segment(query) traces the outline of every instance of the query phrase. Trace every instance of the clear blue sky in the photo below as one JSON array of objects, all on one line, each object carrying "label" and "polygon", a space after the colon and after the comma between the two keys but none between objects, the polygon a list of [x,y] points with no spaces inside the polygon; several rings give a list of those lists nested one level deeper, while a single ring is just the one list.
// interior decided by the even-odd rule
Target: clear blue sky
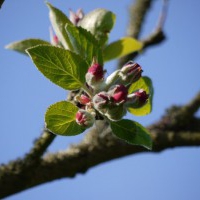
[{"label": "clear blue sky", "polygon": [[[1,129],[0,150],[0,162],[6,162],[22,155],[29,150],[32,143],[42,130],[45,110],[51,104],[66,98],[66,92],[43,77],[34,66],[29,58],[12,51],[5,50],[4,46],[13,41],[29,38],[38,38],[49,40],[49,27],[48,10],[43,1],[39,0],[26,0],[12,1],[7,0],[0,11],[0,65],[1,69],[0,78],[0,125]],[[59,199],[67,199],[72,200],[87,199],[103,200],[101,199],[130,200],[134,199],[139,200],[147,199],[152,200],[189,200],[199,200],[200,196],[200,147],[180,148],[166,150],[158,154],[143,154],[130,156],[100,165],[90,170],[84,175],[79,175],[73,179],[64,179],[36,187],[8,198],[12,200],[18,200],[27,199],[32,200],[45,198],[50,200]],[[200,28],[199,24],[200,14],[200,0],[177,0],[170,1],[170,5],[165,30],[168,39],[161,45],[154,47],[145,52],[137,61],[143,66],[144,74],[152,78],[155,89],[154,108],[152,114],[141,118],[131,118],[145,125],[155,122],[164,114],[164,110],[173,104],[181,105],[188,102],[200,90],[200,52]],[[116,25],[112,32],[110,42],[124,36],[128,18],[128,6],[132,1],[103,0],[99,1],[51,0],[52,4],[67,13],[69,8],[75,10],[81,7],[86,13],[98,7],[109,9],[117,15]],[[58,137],[48,151],[53,152],[64,149],[70,144],[80,141],[83,135],[73,137]],[[155,26],[161,5],[161,0],[155,2],[144,29],[143,36],[147,35]],[[114,69],[116,62],[105,65],[109,72]]]}]

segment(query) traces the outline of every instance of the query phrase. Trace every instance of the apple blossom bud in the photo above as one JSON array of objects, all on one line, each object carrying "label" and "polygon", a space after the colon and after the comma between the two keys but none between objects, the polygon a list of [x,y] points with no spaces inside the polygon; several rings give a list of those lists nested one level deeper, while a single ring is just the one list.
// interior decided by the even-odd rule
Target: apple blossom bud
[{"label": "apple blossom bud", "polygon": [[145,90],[141,89],[137,91],[129,95],[128,94],[127,105],[134,108],[138,108],[143,106],[144,105],[145,105],[148,100],[149,96],[146,92]]},{"label": "apple blossom bud", "polygon": [[86,95],[82,94],[81,95],[78,100],[79,100],[80,103],[84,105],[89,104],[87,103],[91,102],[90,98]]},{"label": "apple blossom bud", "polygon": [[86,76],[85,76],[87,84],[92,88],[95,88],[100,85],[103,81],[104,76],[104,72],[103,68],[100,64],[96,63],[93,63],[89,68],[87,74],[86,72]]},{"label": "apple blossom bud", "polygon": [[57,46],[59,44],[59,40],[57,36],[57,35],[54,34],[52,27],[49,28],[50,34],[50,41],[52,45]]},{"label": "apple blossom bud", "polygon": [[126,101],[128,92],[127,91],[126,87],[122,85],[115,85],[107,92],[104,91],[97,94],[93,97],[93,104],[95,109],[99,112],[104,115],[109,119],[113,121],[116,121],[122,119],[122,118],[126,113],[126,109],[123,103]]},{"label": "apple blossom bud", "polygon": [[103,68],[100,64],[96,63],[92,65],[88,70],[88,72],[92,74],[92,76],[93,74],[96,81],[97,81],[102,79],[104,74]]},{"label": "apple blossom bud", "polygon": [[81,109],[76,113],[76,122],[80,125],[86,128],[87,128],[91,127],[94,123],[94,119],[95,120],[93,115],[85,110]]},{"label": "apple blossom bud", "polygon": [[127,99],[128,92],[127,88],[123,85],[116,85],[112,86],[109,90],[108,93],[111,97],[111,99],[115,104],[119,104],[124,103]]},{"label": "apple blossom bud", "polygon": [[137,81],[141,77],[142,69],[140,65],[136,63],[132,62],[134,61],[130,61],[124,65],[120,71],[120,76],[124,84],[130,84]]},{"label": "apple blossom bud", "polygon": [[75,25],[77,25],[80,20],[84,17],[84,13],[83,13],[82,9],[78,9],[76,13],[74,12],[70,9],[69,12],[70,15],[69,16],[70,21]]},{"label": "apple blossom bud", "polygon": [[80,108],[85,110],[86,109],[87,110],[90,106],[91,108],[91,100],[87,94],[80,94],[82,95],[79,94],[74,97],[74,101],[76,104],[76,106]]},{"label": "apple blossom bud", "polygon": [[107,93],[105,92],[101,92],[97,94],[93,97],[93,102],[94,108],[98,111],[103,114],[107,111],[109,104],[110,99]]}]

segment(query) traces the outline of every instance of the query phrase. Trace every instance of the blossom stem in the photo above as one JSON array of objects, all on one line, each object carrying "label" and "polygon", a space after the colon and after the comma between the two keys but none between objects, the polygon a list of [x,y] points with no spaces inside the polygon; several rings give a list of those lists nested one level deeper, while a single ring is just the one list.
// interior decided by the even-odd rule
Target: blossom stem
[{"label": "blossom stem", "polygon": [[105,90],[108,90],[112,85],[116,84],[119,78],[119,76],[120,70],[118,70],[114,71],[110,76],[108,76],[105,82],[106,86]]},{"label": "blossom stem", "polygon": [[93,94],[91,90],[89,90],[89,88],[84,84],[82,87],[82,88],[87,94],[90,98],[94,95]]}]

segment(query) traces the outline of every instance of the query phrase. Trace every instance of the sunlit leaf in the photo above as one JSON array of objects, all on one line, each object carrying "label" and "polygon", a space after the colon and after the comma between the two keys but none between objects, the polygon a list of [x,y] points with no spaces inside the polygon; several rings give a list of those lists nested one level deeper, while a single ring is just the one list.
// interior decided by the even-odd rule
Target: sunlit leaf
[{"label": "sunlit leaf", "polygon": [[90,65],[91,64],[94,57],[96,57],[97,60],[99,64],[103,64],[102,55],[102,51],[100,47],[98,42],[92,34],[85,29],[84,29],[80,27],[76,27],[71,25],[67,25],[66,27],[66,31],[67,33],[73,48],[74,52],[75,52],[81,56],[87,61],[88,65]]},{"label": "sunlit leaf", "polygon": [[78,55],[68,50],[52,46],[39,45],[39,46],[34,47],[27,50],[27,51],[29,55],[32,59],[37,68],[39,69],[42,74],[54,83],[65,89],[69,90],[73,90],[81,88],[81,87],[85,82],[85,76],[88,66],[86,62]]},{"label": "sunlit leaf", "polygon": [[29,38],[31,39],[27,39],[14,42],[9,44],[4,47],[7,49],[14,50],[20,53],[22,53],[26,55],[28,54],[24,51],[27,49],[34,46],[42,44],[48,45],[52,45],[48,42],[40,39]]},{"label": "sunlit leaf", "polygon": [[71,22],[65,14],[60,10],[54,7],[49,3],[46,3],[50,11],[49,13],[49,17],[53,28],[60,42],[61,42],[65,49],[71,49],[71,45],[67,34],[65,30],[65,25],[68,24],[72,24]]},{"label": "sunlit leaf", "polygon": [[58,102],[50,106],[47,110],[45,117],[46,128],[53,132],[54,133],[59,135],[68,136],[76,135],[82,133],[85,129],[78,125],[75,120],[75,116],[78,110],[78,109],[75,105],[70,102],[64,101],[60,101],[62,102]]},{"label": "sunlit leaf", "polygon": [[126,119],[125,119],[115,122],[110,122],[111,128],[114,134],[121,139],[126,141],[126,142],[134,145],[138,145],[143,146],[148,149],[151,149],[152,147],[152,141],[150,135],[146,129],[141,125],[139,123]]},{"label": "sunlit leaf", "polygon": [[140,51],[144,45],[139,41],[130,37],[125,37],[106,46],[103,52],[104,52],[104,61],[108,61],[110,60],[119,58],[136,51]]}]

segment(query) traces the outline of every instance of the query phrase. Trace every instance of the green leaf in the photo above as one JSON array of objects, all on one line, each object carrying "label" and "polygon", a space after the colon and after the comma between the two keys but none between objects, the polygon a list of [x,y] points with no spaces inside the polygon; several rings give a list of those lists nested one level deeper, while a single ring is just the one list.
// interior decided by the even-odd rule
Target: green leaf
[{"label": "green leaf", "polygon": [[89,66],[91,64],[94,57],[94,56],[96,57],[99,64],[103,64],[102,53],[101,49],[99,46],[98,42],[92,34],[85,29],[84,29],[81,27],[76,27],[71,25],[67,25],[66,27],[66,31],[75,52],[85,59],[87,59],[86,60]]},{"label": "green leaf", "polygon": [[133,108],[129,107],[128,110],[128,111],[134,115],[139,116],[141,116],[149,114],[152,110],[153,93],[153,87],[152,82],[150,78],[143,76],[145,77],[142,77],[136,82],[131,85],[128,92],[129,92],[129,94],[140,89],[144,89],[149,96],[148,102],[143,106],[140,108]]},{"label": "green leaf", "polygon": [[114,134],[121,139],[126,141],[128,143],[135,145],[139,145],[143,146],[148,149],[152,149],[152,141],[150,135],[146,129],[143,126],[136,122],[126,119],[122,119],[122,120],[115,122],[110,122],[111,128]]},{"label": "green leaf", "polygon": [[105,47],[104,52],[104,61],[108,61],[114,59],[119,58],[136,51],[140,51],[143,47],[143,44],[137,40],[130,37],[125,37],[121,39],[112,43]]},{"label": "green leaf", "polygon": [[24,51],[27,49],[34,46],[42,44],[48,45],[52,45],[48,42],[40,39],[34,39],[30,38],[32,39],[27,39],[14,42],[9,44],[4,47],[7,49],[9,49],[14,50],[20,53],[22,53],[26,55],[28,54]]},{"label": "green leaf", "polygon": [[107,42],[109,33],[113,27],[114,26],[116,17],[115,14],[110,11],[103,9],[97,9],[85,15],[83,19],[79,21],[78,25],[86,29],[92,33],[100,43],[103,47],[106,42]]},{"label": "green leaf", "polygon": [[87,71],[88,67],[88,66],[84,60],[78,55],[68,50],[52,46],[38,45],[40,46],[32,47],[34,48],[29,48],[27,51],[29,55],[32,59],[37,68],[38,68],[43,75],[59,86],[67,90],[73,90],[81,88],[82,86],[85,82],[85,75]]},{"label": "green leaf", "polygon": [[50,11],[49,16],[52,26],[59,40],[66,49],[71,49],[71,45],[67,34],[65,30],[65,25],[68,24],[72,24],[70,20],[68,18],[63,12],[58,9],[54,7],[49,3],[46,3]]},{"label": "green leaf", "polygon": [[46,128],[53,132],[54,133],[59,135],[68,136],[76,135],[82,133],[85,129],[77,124],[75,118],[76,112],[77,114],[78,109],[75,105],[70,102],[64,101],[60,101],[62,102],[58,102],[50,106],[47,110],[45,117]]}]

